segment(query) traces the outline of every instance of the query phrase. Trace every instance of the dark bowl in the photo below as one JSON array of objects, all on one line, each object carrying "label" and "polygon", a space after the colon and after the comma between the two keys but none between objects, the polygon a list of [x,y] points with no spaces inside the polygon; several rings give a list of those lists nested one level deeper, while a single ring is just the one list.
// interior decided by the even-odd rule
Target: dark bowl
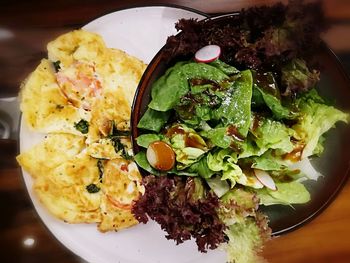
[{"label": "dark bowl", "polygon": [[[304,183],[311,195],[311,201],[303,205],[294,205],[293,207],[278,205],[266,207],[262,206],[261,210],[269,216],[273,235],[279,235],[295,229],[308,222],[324,210],[334,199],[345,183],[350,173],[350,125],[339,124],[336,129],[333,129],[328,133],[324,152],[320,158],[312,160],[313,166],[324,176],[319,178],[318,181],[308,181]],[[316,58],[322,69],[321,80],[318,85],[318,89],[321,95],[335,102],[336,107],[345,111],[350,112],[350,80],[339,61],[333,52],[324,44]],[[165,45],[156,55],[147,68],[141,80],[136,93],[133,104],[131,118],[131,122],[133,149],[135,154],[141,151],[135,140],[143,132],[137,128],[138,122],[146,110],[147,106],[150,101],[151,87],[153,82],[165,73],[166,69],[174,63],[174,60],[168,61],[164,54]],[[210,23],[224,23],[227,18],[236,14],[211,19]],[[144,176],[144,171],[140,169]]]}]

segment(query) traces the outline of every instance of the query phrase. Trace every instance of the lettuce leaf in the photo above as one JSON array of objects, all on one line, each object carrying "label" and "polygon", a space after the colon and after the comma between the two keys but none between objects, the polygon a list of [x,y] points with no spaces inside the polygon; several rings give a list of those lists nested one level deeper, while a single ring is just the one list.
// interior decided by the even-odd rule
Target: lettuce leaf
[{"label": "lettuce leaf", "polygon": [[210,140],[212,144],[221,148],[225,148],[223,149],[229,148],[233,140],[233,138],[232,137],[228,135],[226,127],[217,127],[219,128],[209,129],[211,130],[202,131],[200,134],[204,137]]},{"label": "lettuce leaf", "polygon": [[215,152],[209,152],[207,156],[207,159],[208,167],[213,171],[219,172],[227,169],[229,165],[229,163],[233,163],[237,162],[237,154],[232,152],[232,150],[228,149],[221,149]]},{"label": "lettuce leaf", "polygon": [[273,120],[268,118],[262,117],[255,117],[259,119],[257,120],[258,124],[256,128],[251,130],[252,135],[254,135],[256,144],[261,151],[266,151],[269,149],[278,149],[286,153],[293,151],[293,145],[290,139],[291,135],[293,135],[293,130],[289,128],[281,122]]},{"label": "lettuce leaf", "polygon": [[140,120],[137,126],[138,128],[142,129],[151,130],[149,131],[159,132],[164,125],[165,125],[168,120],[170,116],[170,112],[169,111],[165,112],[162,112],[158,111],[148,108],[145,113]]},{"label": "lettuce leaf", "polygon": [[260,204],[267,205],[265,206],[279,204],[285,205],[298,204],[302,204],[307,203],[310,199],[310,195],[308,191],[302,183],[295,181],[284,183],[276,183],[277,190],[275,191],[271,190],[267,188],[263,188],[256,191],[257,195],[260,199]]},{"label": "lettuce leaf", "polygon": [[176,155],[176,159],[177,163],[176,167],[180,170],[188,167],[192,164],[199,160],[208,150],[207,144],[206,143],[201,136],[196,133],[196,131],[190,128],[183,124],[177,124],[167,129],[171,134],[172,129],[175,129],[175,133],[168,135],[170,144]]},{"label": "lettuce leaf", "polygon": [[227,261],[231,263],[252,263],[263,262],[263,260],[258,254],[258,253],[263,245],[264,241],[261,237],[260,230],[258,226],[253,218],[248,218],[242,222],[236,223],[230,226],[225,232],[229,240],[226,248],[227,252]]},{"label": "lettuce leaf", "polygon": [[242,171],[240,167],[236,164],[237,160],[237,153],[236,153],[229,149],[222,149],[213,153],[209,153],[207,156],[208,167],[213,171],[218,172],[221,176],[221,180],[229,180],[232,189],[237,183],[244,185],[247,185],[248,179]]},{"label": "lettuce leaf", "polygon": [[206,181],[209,186],[219,198],[220,198],[230,190],[230,188],[229,184],[225,181],[221,180],[222,179],[218,176],[214,176],[216,177],[208,178],[207,177]]},{"label": "lettuce leaf", "polygon": [[208,178],[213,177],[211,176],[215,174],[215,171],[211,170],[208,165],[207,159],[208,158],[204,157],[197,162],[196,162],[193,164],[187,169],[185,170],[191,173],[195,173],[202,177],[203,178]]},{"label": "lettuce leaf", "polygon": [[145,148],[148,148],[149,144],[150,144],[155,141],[158,141],[163,139],[163,136],[159,134],[143,134],[139,136],[138,136],[136,140],[138,145]]},{"label": "lettuce leaf", "polygon": [[222,206],[219,212],[221,218],[225,223],[228,226],[235,224],[235,223],[244,221],[247,216],[255,216],[259,204],[259,200],[254,192],[248,191],[242,188],[233,188],[228,191],[225,195],[221,197]]},{"label": "lettuce leaf", "polygon": [[167,71],[167,73],[160,78],[153,84],[151,93],[152,99],[148,106],[152,109],[163,112],[172,109],[179,103],[180,99],[190,91],[188,80],[191,79],[206,79],[210,80],[214,82],[220,82],[228,78],[228,76],[218,69],[208,64],[200,63],[187,63],[179,62],[171,69]]},{"label": "lettuce leaf", "polygon": [[314,87],[319,80],[319,72],[315,70],[310,71],[307,66],[305,61],[301,59],[296,58],[282,68],[282,74],[281,79],[282,83],[286,88],[284,95],[290,95],[307,91]]},{"label": "lettuce leaf", "polygon": [[340,121],[343,122],[348,123],[349,119],[349,114],[343,112],[337,109],[332,106],[329,106],[320,102],[320,98],[317,93],[315,89],[306,94],[298,100],[298,106],[300,110],[301,117],[298,119],[298,123],[293,126],[295,133],[294,137],[300,141],[305,145],[302,155],[302,159],[312,155],[320,152],[322,145],[320,139],[322,135],[335,125],[335,123]]},{"label": "lettuce leaf", "polygon": [[224,126],[233,125],[237,128],[238,132],[244,137],[246,137],[250,126],[251,116],[251,103],[252,93],[253,79],[252,74],[250,70],[246,70],[241,72],[241,77],[235,81],[233,85],[232,91],[227,93],[225,98],[220,107],[215,110],[214,114],[217,119],[221,119]]},{"label": "lettuce leaf", "polygon": [[210,63],[210,65],[215,67],[219,69],[227,75],[230,76],[230,75],[239,74],[240,72],[239,70],[232,66],[218,59]]},{"label": "lettuce leaf", "polygon": [[278,120],[283,119],[290,119],[294,118],[294,114],[289,108],[282,105],[282,102],[279,89],[274,77],[271,72],[263,73],[258,72],[254,72],[253,76],[254,76],[254,85],[253,95],[254,103],[251,104],[257,107],[265,105],[270,109],[273,114],[273,117]]}]

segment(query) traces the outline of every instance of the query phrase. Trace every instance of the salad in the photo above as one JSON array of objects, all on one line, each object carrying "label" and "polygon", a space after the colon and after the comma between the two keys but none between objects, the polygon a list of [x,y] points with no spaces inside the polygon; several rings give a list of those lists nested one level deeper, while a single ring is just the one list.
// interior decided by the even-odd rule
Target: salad
[{"label": "salad", "polygon": [[304,180],[316,180],[321,175],[312,168],[309,158],[321,155],[324,149],[325,133],[338,122],[348,122],[349,115],[329,104],[319,94],[317,89],[320,73],[312,62],[312,54],[304,52],[317,49],[320,45],[319,32],[324,29],[314,28],[307,23],[320,26],[321,8],[316,4],[301,5],[299,1],[292,1],[289,6],[279,5],[248,9],[222,23],[214,23],[210,21],[180,20],[176,27],[183,31],[179,36],[169,38],[167,51],[170,56],[183,58],[172,64],[161,77],[153,83],[148,107],[137,126],[143,133],[135,140],[142,150],[134,156],[137,165],[150,174],[143,178],[145,193],[133,206],[132,212],[140,222],[146,223],[150,218],[158,222],[167,233],[167,238],[175,240],[177,244],[194,237],[201,253],[224,245],[230,262],[256,262],[260,260],[258,253],[271,235],[267,216],[259,211],[259,206],[304,204],[310,200],[310,194],[303,184]]}]

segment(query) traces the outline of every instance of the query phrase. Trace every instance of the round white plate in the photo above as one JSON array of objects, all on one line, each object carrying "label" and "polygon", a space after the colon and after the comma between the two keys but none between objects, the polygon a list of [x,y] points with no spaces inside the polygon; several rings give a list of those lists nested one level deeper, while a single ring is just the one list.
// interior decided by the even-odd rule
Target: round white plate
[{"label": "round white plate", "polygon": [[[67,224],[53,217],[38,200],[32,189],[32,178],[23,170],[23,175],[25,183],[36,210],[44,223],[56,238],[69,249],[86,261],[97,263],[101,262],[106,263],[112,262],[129,263],[154,263],[158,262],[175,263],[196,263],[225,262],[225,253],[219,250],[211,251],[205,254],[197,252],[197,247],[194,241],[189,241],[177,246],[174,241],[165,239],[165,234],[156,223],[150,222],[146,225],[142,224],[119,232],[100,233],[97,229],[95,224],[83,224],[73,225]],[[165,43],[167,36],[177,34],[173,24],[181,18],[194,18],[203,19],[203,15],[184,9],[172,7],[154,6],[127,9],[108,14],[93,21],[82,28],[98,33],[103,37],[108,47],[118,48],[141,59],[146,63],[150,62],[153,57]],[[43,139],[44,135],[30,132],[23,121],[20,130],[20,151],[25,151]]]}]

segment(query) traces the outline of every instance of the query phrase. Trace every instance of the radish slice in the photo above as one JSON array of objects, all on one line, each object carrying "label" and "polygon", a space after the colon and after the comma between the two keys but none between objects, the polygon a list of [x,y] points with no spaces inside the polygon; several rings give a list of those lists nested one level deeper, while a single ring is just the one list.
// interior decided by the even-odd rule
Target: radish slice
[{"label": "radish slice", "polygon": [[147,149],[146,156],[147,159],[150,165],[154,168],[161,171],[166,171],[170,170],[174,167],[175,161],[175,154],[171,147],[166,143],[161,141],[156,141],[152,143],[151,143]]},{"label": "radish slice", "polygon": [[270,175],[266,172],[262,170],[254,169],[254,173],[256,177],[263,185],[272,190],[277,190],[277,188],[273,180]]},{"label": "radish slice", "polygon": [[209,63],[215,60],[219,57],[221,53],[221,49],[219,46],[215,45],[207,45],[200,49],[195,53],[195,59],[197,62],[208,63]]}]

